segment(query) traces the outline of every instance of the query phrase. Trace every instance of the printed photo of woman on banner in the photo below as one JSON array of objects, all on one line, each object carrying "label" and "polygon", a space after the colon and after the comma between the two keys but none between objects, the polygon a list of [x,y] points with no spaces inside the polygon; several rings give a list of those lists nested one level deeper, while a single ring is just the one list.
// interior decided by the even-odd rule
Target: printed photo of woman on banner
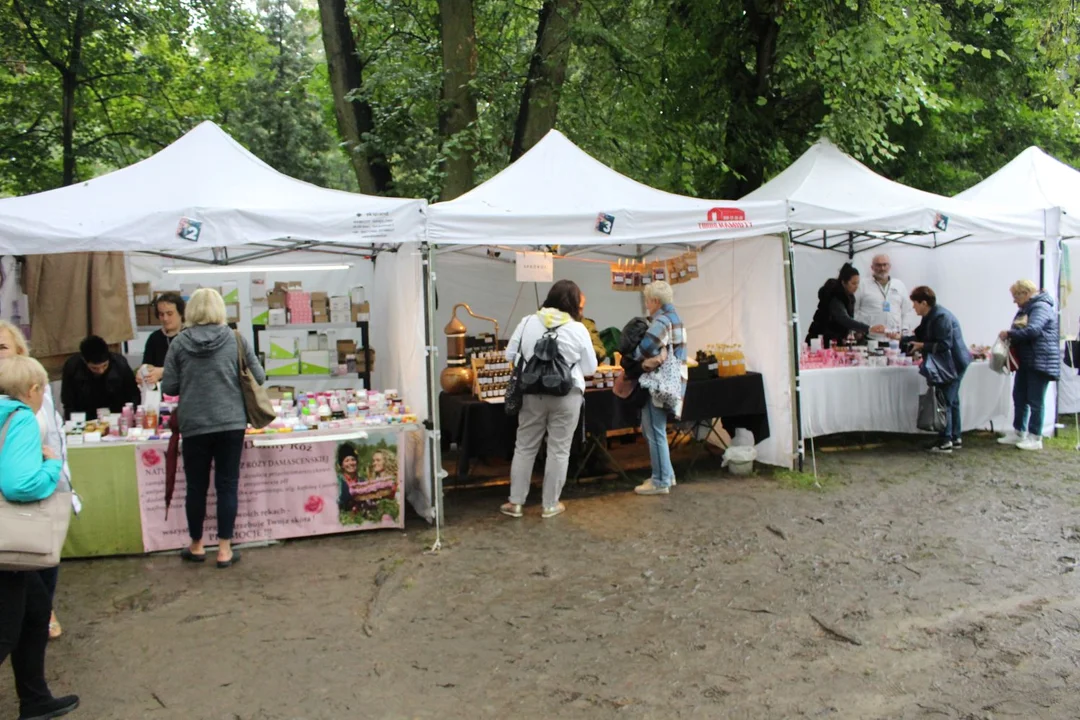
[{"label": "printed photo of woman on banner", "polygon": [[338,506],[340,523],[344,526],[365,525],[370,524],[392,526],[398,523],[401,511],[398,495],[400,484],[399,470],[395,444],[382,437],[377,444],[366,444],[361,441],[344,441],[338,445],[336,454],[337,460],[336,467],[339,484]]}]

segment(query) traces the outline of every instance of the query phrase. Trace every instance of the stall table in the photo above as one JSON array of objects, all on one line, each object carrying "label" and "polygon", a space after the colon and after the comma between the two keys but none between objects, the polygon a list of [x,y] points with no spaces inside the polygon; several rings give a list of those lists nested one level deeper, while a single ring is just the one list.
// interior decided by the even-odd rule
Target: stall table
[{"label": "stall table", "polygon": [[[800,371],[801,405],[803,436],[808,439],[837,433],[858,432],[920,433],[916,425],[919,397],[928,387],[915,366],[896,366],[883,368],[857,367],[806,369]],[[966,372],[961,385],[961,420],[964,431],[1007,425],[1011,404],[1011,377],[992,371],[987,362],[974,362]]]},{"label": "stall table", "polygon": [[[517,417],[507,417],[503,404],[483,402],[470,395],[440,393],[441,442],[444,453],[456,442],[458,449],[457,478],[467,478],[472,460],[493,458],[510,459],[514,449],[517,425]],[[718,377],[688,382],[682,423],[712,425],[712,421],[720,419],[726,429],[745,428],[751,431],[758,442],[770,437],[763,379],[759,373],[748,373],[742,376],[723,378]],[[640,422],[638,410],[614,395],[611,389],[587,391],[582,416],[586,430],[593,439],[604,438],[608,431],[637,428]]]},{"label": "stall table", "polygon": [[[342,428],[315,432],[248,435],[241,461],[239,505],[234,540],[238,543],[300,537],[381,528],[403,528],[405,485],[423,479],[423,432],[417,425],[392,425],[361,428]],[[166,441],[101,443],[69,446],[68,456],[75,488],[83,500],[82,512],[71,521],[62,556],[72,558],[138,554],[181,548],[189,542],[184,508],[185,486],[182,461],[178,470],[176,488],[166,519],[164,501]],[[354,443],[361,460],[361,471],[370,465],[363,460],[378,450],[390,450],[397,462],[396,485],[365,504],[339,505],[340,483],[335,454],[341,442]],[[216,542],[215,494],[212,486],[208,498],[205,532],[208,542]]]}]

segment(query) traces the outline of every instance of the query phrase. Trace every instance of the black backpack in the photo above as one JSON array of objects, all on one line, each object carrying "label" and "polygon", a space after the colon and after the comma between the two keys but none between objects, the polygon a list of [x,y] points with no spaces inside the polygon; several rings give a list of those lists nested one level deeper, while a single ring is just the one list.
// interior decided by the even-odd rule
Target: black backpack
[{"label": "black backpack", "polygon": [[525,364],[521,372],[522,393],[558,396],[566,396],[574,386],[570,367],[560,354],[557,339],[557,330],[548,329],[535,344],[533,355]]}]

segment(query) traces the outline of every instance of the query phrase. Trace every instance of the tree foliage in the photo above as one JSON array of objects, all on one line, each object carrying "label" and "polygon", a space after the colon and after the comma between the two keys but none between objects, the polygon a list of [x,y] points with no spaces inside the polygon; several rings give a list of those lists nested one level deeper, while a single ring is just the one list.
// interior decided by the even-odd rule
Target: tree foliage
[{"label": "tree foliage", "polygon": [[[67,179],[82,178],[132,161],[171,141],[202,119],[215,119],[252,150],[283,172],[330,186],[357,189],[353,168],[366,163],[386,176],[367,191],[434,199],[494,176],[552,124],[602,161],[639,180],[674,193],[736,198],[760,185],[823,135],[886,175],[932,191],[956,193],[997,169],[1031,143],[1069,162],[1079,161],[1077,19],[1072,0],[669,0],[381,0],[0,0],[0,192],[17,193],[57,186]],[[325,61],[318,8],[324,1],[339,6],[361,75],[345,85],[334,81]],[[454,78],[448,94],[444,38],[451,16],[439,9],[472,10],[474,46],[463,59],[467,88]],[[65,78],[76,77],[70,143],[64,144]],[[351,137],[339,131],[343,107],[365,120]],[[555,34],[544,36],[544,20],[560,7]],[[76,27],[83,27],[77,61],[71,61]],[[451,112],[465,98],[469,112]]]}]

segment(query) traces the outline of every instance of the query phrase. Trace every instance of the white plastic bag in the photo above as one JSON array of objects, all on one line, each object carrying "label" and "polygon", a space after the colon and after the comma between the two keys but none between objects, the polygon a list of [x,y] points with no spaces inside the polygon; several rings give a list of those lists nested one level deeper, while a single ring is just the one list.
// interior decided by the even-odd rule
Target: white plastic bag
[{"label": "white plastic bag", "polygon": [[1004,374],[1008,374],[1012,372],[1016,369],[1016,364],[1010,351],[1010,343],[1008,338],[1003,339],[999,337],[992,346],[989,359],[989,363],[992,370]]},{"label": "white plastic bag", "polygon": [[731,445],[724,451],[722,467],[726,467],[730,464],[737,464],[752,463],[756,458],[756,450],[753,446]]}]

